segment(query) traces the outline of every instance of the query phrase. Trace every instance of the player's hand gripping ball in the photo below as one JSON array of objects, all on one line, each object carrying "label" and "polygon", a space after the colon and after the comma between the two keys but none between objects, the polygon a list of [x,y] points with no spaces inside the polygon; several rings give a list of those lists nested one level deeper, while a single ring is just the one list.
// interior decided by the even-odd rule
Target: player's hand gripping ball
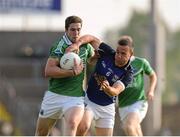
[{"label": "player's hand gripping ball", "polygon": [[80,57],[75,53],[73,52],[69,52],[67,53],[66,53],[61,57],[60,62],[60,67],[64,69],[69,69],[67,70],[73,69],[74,65],[74,58],[79,66],[80,63],[81,61]]}]

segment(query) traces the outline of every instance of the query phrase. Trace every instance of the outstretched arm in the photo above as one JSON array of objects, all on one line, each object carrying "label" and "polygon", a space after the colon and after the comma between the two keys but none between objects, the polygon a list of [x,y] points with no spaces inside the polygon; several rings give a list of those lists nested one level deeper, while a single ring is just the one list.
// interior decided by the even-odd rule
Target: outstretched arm
[{"label": "outstretched arm", "polygon": [[70,46],[67,48],[66,47],[66,52],[71,52],[78,51],[80,46],[84,44],[89,43],[92,45],[95,50],[97,50],[101,42],[97,37],[90,35],[85,35],[81,37],[80,37],[78,41],[74,43]]},{"label": "outstretched arm", "polygon": [[149,88],[147,92],[147,96],[148,100],[153,100],[154,96],[154,93],[157,82],[157,77],[155,72],[154,72],[150,75],[149,76],[150,83]]}]

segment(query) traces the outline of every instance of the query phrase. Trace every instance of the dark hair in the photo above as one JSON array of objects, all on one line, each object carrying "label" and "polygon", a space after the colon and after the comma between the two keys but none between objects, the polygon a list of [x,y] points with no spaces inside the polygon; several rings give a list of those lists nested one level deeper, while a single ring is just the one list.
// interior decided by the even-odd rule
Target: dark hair
[{"label": "dark hair", "polygon": [[65,29],[67,30],[70,24],[73,23],[81,23],[81,27],[82,25],[82,19],[80,17],[76,16],[70,16],[66,18],[65,23]]},{"label": "dark hair", "polygon": [[128,46],[133,49],[134,48],[133,43],[133,41],[131,37],[129,36],[124,35],[124,36],[121,37],[118,41],[118,45],[124,46]]}]

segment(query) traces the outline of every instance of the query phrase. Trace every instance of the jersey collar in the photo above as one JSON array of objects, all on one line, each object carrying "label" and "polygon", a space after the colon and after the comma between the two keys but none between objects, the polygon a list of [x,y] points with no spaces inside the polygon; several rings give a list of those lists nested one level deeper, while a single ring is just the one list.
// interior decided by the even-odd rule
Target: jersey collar
[{"label": "jersey collar", "polygon": [[71,45],[72,43],[69,39],[66,33],[63,35],[63,39],[67,45]]}]

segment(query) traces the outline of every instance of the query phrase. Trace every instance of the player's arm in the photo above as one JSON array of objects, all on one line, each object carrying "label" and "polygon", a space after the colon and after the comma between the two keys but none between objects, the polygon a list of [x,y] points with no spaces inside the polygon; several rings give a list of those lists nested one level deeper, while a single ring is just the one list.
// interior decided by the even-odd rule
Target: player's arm
[{"label": "player's arm", "polygon": [[99,46],[100,46],[101,42],[97,37],[90,35],[85,35],[81,37],[80,37],[78,41],[77,42],[72,44],[72,45],[67,48],[66,47],[66,52],[78,51],[80,46],[87,43],[90,43],[95,50],[98,50]]},{"label": "player's arm", "polygon": [[124,75],[124,77],[120,80],[116,81],[110,89],[112,89],[108,91],[108,90],[105,92],[109,92],[110,95],[115,96],[116,96],[122,92],[123,92],[126,87],[132,82],[133,78],[133,71],[131,67],[130,66]]},{"label": "player's arm", "polygon": [[116,82],[111,86],[110,86],[108,81],[106,80],[102,82],[101,85],[102,90],[108,95],[111,96],[116,96],[122,92],[125,88],[124,84],[119,80]]},{"label": "player's arm", "polygon": [[61,69],[59,66],[59,59],[57,58],[50,58],[52,57],[48,58],[45,68],[45,77],[59,78],[63,78],[68,77],[75,76],[81,73],[83,69],[83,67],[82,63],[79,65],[78,66],[76,62],[73,70],[69,70]]},{"label": "player's arm", "polygon": [[147,92],[147,96],[148,100],[153,100],[154,96],[154,93],[157,82],[157,77],[155,72],[153,71],[149,76],[149,87]]},{"label": "player's arm", "polygon": [[90,43],[95,50],[97,51],[98,50],[100,45],[102,42],[100,41],[101,40],[96,37],[91,35],[85,35],[79,38],[81,39],[78,40],[79,44],[78,45],[80,46],[87,43]]}]

